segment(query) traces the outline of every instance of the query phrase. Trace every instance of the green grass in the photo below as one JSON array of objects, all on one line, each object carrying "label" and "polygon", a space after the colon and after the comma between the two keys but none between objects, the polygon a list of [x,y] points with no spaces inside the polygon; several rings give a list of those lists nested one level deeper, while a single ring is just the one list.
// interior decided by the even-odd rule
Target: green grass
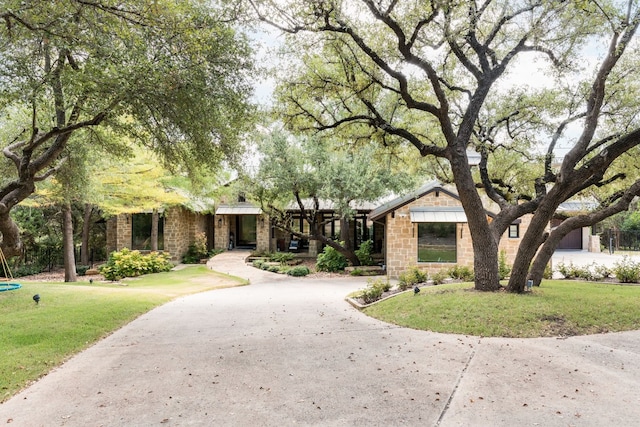
[{"label": "green grass", "polygon": [[535,287],[531,293],[519,295],[504,292],[492,293],[476,292],[470,283],[424,287],[419,294],[404,293],[364,309],[366,314],[384,321],[406,327],[437,332],[480,336],[519,337],[569,336],[640,329],[640,286],[624,286],[613,284],[592,283],[572,281],[544,281],[541,287]]},{"label": "green grass", "polygon": [[[153,274],[133,279],[124,279],[121,284],[111,284],[79,282],[73,283],[49,283],[23,282],[20,290],[0,292],[0,346],[2,353],[0,360],[0,402],[6,400],[31,382],[45,374],[65,360],[146,312],[179,296],[217,288],[246,284],[244,280],[210,271],[204,266],[194,266],[175,271]],[[40,304],[36,305],[32,298],[37,292],[41,297]]]}]

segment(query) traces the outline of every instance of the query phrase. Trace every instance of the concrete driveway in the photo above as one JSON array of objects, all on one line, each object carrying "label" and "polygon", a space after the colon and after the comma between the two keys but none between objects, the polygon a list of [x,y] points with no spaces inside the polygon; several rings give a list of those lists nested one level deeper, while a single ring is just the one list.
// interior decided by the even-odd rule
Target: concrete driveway
[{"label": "concrete driveway", "polygon": [[243,266],[243,252],[232,251],[213,258],[211,268],[251,279],[251,286],[218,290],[181,298],[151,311],[75,357],[0,407],[0,424],[19,426],[285,426],[297,425],[328,426],[633,426],[640,420],[640,332],[634,332],[567,338],[509,339],[448,335],[400,328],[366,317],[344,301],[345,294],[366,284],[362,278],[331,280],[289,278]]}]

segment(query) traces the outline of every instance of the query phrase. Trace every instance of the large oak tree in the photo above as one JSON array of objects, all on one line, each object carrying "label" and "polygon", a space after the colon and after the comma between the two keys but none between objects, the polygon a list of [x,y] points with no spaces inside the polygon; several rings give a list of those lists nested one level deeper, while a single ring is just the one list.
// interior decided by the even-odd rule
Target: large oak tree
[{"label": "large oak tree", "polygon": [[[379,134],[399,138],[415,148],[416,156],[430,159],[452,177],[466,213],[474,247],[475,289],[498,290],[498,242],[511,222],[530,213],[533,218],[520,244],[508,287],[512,292],[522,292],[529,277],[539,280],[542,269],[528,269],[542,245],[541,266],[564,232],[593,223],[626,207],[639,189],[635,179],[617,168],[621,158],[637,149],[640,139],[640,123],[637,116],[638,47],[636,32],[640,19],[640,6],[634,1],[463,0],[449,1],[358,0],[290,1],[250,0],[259,18],[291,35],[288,40],[293,59],[278,93],[281,117],[293,128],[329,132],[352,128],[386,144]],[[549,233],[548,225],[559,205],[570,198],[583,196],[596,187],[602,198],[597,211],[577,217]],[[471,147],[482,156],[477,170],[470,167],[468,151]],[[499,213],[490,220],[485,213],[488,198]]]},{"label": "large oak tree", "polygon": [[0,165],[4,172],[0,184],[0,229],[3,251],[8,256],[19,253],[21,246],[18,230],[10,215],[11,209],[34,192],[37,183],[56,173],[65,158],[65,150],[73,148],[69,143],[79,130],[87,130],[94,138],[82,137],[105,149],[105,156],[122,150],[116,138],[104,138],[105,133],[91,132],[99,126],[115,135],[127,135],[160,155],[166,164],[185,173],[204,163],[214,167],[224,160],[232,161],[240,155],[238,142],[243,131],[250,121],[251,109],[248,100],[251,93],[252,54],[247,39],[232,26],[233,10],[225,7],[225,2],[216,2],[216,9],[201,1],[145,0],[95,0],[28,1],[10,0],[0,4],[0,82],[0,123],[14,132],[2,131],[5,162]]}]

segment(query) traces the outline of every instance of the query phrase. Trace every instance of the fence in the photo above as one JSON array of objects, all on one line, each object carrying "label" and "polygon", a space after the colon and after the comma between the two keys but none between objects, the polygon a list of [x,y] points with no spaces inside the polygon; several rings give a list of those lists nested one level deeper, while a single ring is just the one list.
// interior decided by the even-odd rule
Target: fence
[{"label": "fence", "polygon": [[[43,247],[31,248],[25,249],[21,264],[39,266],[41,270],[50,272],[56,269],[64,266],[64,257],[62,247],[54,246],[47,246]],[[97,262],[106,260],[106,257],[104,251],[91,249],[89,255],[89,263],[92,265]],[[75,247],[75,257],[76,265],[80,265],[81,253],[81,248],[79,245]]]},{"label": "fence", "polygon": [[640,251],[640,231],[629,230],[625,231],[614,229],[608,229],[600,233],[600,237],[601,245],[611,253],[618,251]]}]

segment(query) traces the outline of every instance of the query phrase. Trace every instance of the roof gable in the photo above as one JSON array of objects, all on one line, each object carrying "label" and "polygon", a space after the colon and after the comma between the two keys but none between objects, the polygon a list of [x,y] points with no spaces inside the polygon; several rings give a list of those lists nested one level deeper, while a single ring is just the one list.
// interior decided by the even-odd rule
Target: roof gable
[{"label": "roof gable", "polygon": [[429,182],[417,189],[412,191],[405,195],[392,200],[376,208],[370,212],[369,217],[370,220],[374,221],[383,217],[389,213],[402,207],[430,193],[438,191],[442,192],[455,199],[460,200],[458,194],[443,187],[439,182],[434,180],[434,181]]}]

